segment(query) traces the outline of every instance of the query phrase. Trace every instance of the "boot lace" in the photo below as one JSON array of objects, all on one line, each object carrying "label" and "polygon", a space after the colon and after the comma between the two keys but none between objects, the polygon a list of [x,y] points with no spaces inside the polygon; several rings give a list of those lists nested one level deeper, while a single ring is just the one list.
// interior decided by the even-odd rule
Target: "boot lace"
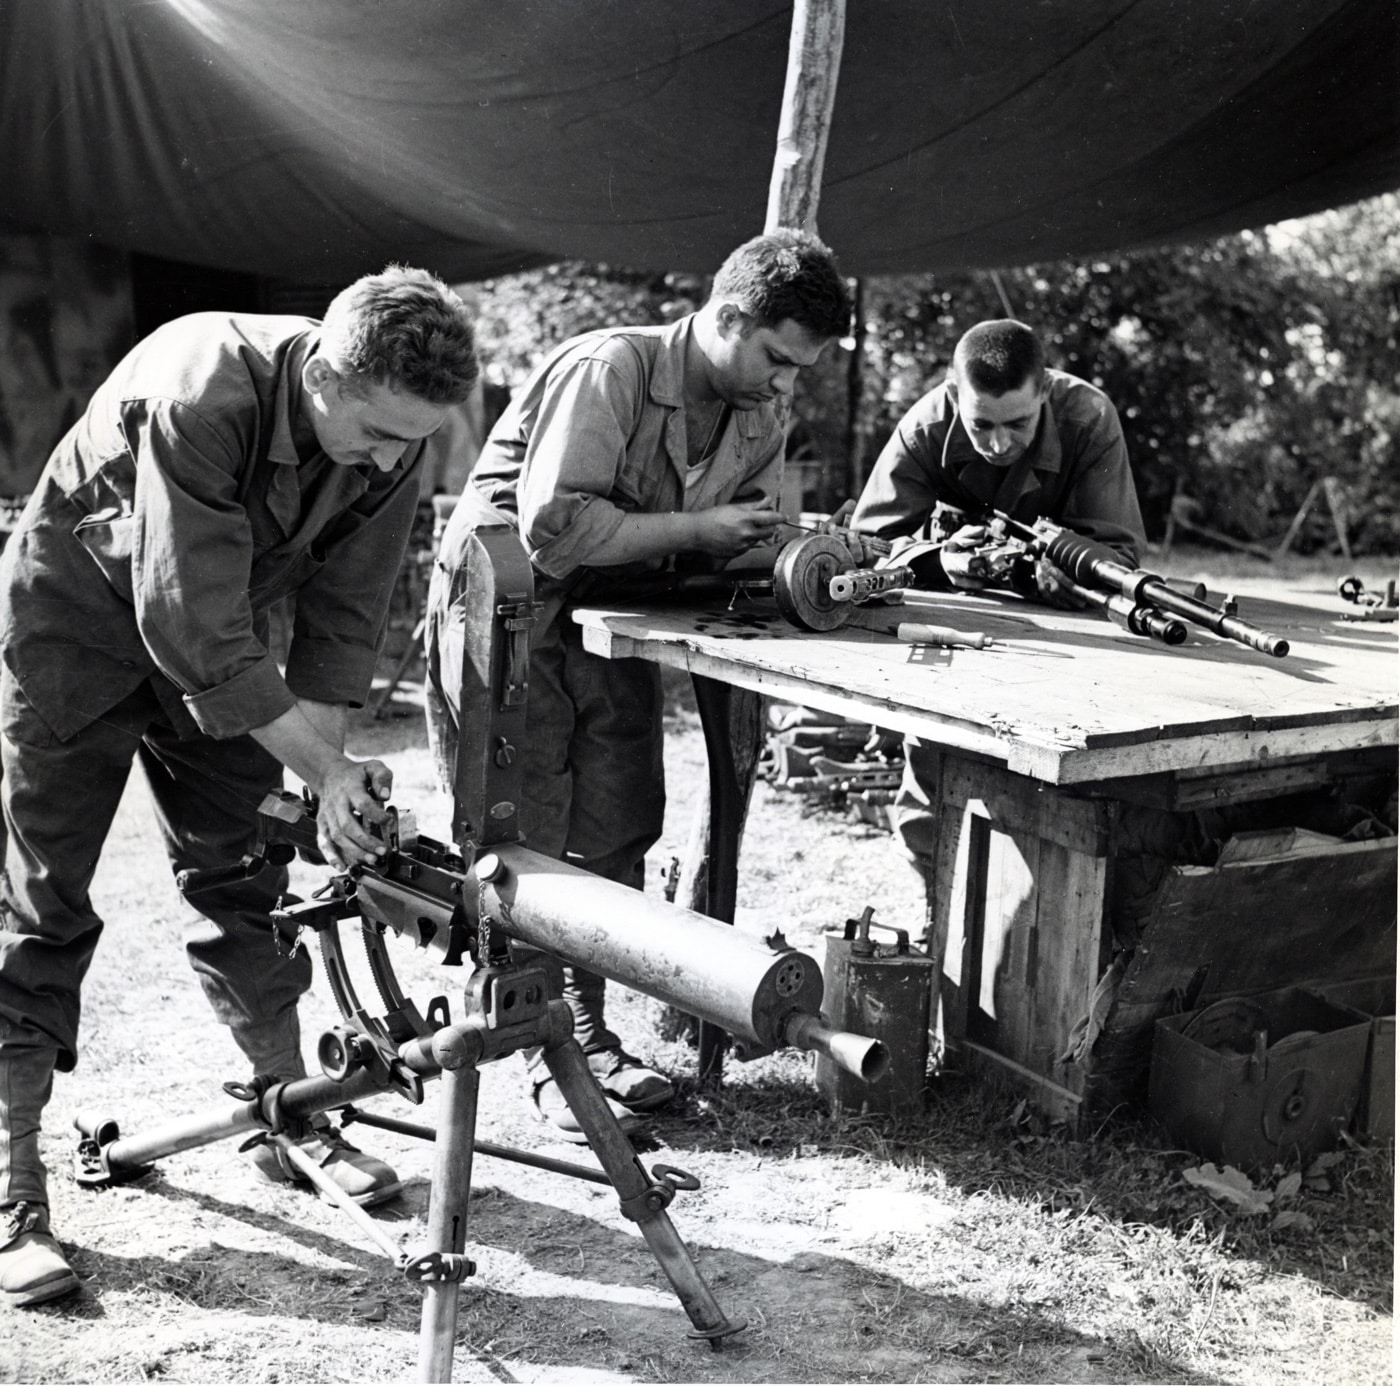
[{"label": "boot lace", "polygon": [[26,1233],[39,1227],[41,1216],[41,1208],[26,1201],[22,1201],[3,1210],[6,1220],[0,1247],[7,1246]]}]

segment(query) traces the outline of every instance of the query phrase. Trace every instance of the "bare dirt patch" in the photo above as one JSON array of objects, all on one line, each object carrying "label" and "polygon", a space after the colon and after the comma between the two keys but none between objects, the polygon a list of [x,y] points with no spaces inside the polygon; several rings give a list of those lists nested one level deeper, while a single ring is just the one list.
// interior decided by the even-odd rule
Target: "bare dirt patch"
[{"label": "bare dirt patch", "polygon": [[[689,1324],[611,1190],[483,1157],[477,1158],[468,1242],[479,1271],[463,1288],[454,1379],[483,1382],[1087,1382],[1375,1383],[1391,1380],[1393,1168],[1389,1152],[1353,1149],[1298,1196],[1312,1226],[1275,1231],[1180,1180],[1187,1154],[1165,1149],[1150,1122],[1122,1115],[1079,1141],[1039,1125],[1010,1097],[940,1074],[918,1121],[828,1115],[801,1055],[729,1063],[722,1091],[698,1090],[690,1049],[658,1038],[656,1004],[613,989],[615,1018],[629,1045],[680,1076],[681,1097],[641,1144],[643,1162],[676,1164],[700,1177],[701,1190],[679,1195],[670,1212],[723,1306],[749,1327],[720,1354],[686,1338]],[[77,1110],[107,1111],[129,1132],[221,1106],[220,1083],[243,1075],[235,1048],[213,1021],[179,948],[182,913],[138,783],[132,785],[93,892],[108,927],[85,990],[84,1059],[75,1075],[60,1076],[45,1128],[55,1226],[85,1284],[70,1304],[0,1314],[0,1379],[8,1381],[356,1382],[412,1380],[416,1370],[420,1297],[347,1220],[307,1194],[260,1183],[230,1140],[167,1158],[144,1183],[93,1193],[67,1179]],[[773,927],[821,958],[821,935],[872,902],[889,923],[916,922],[919,903],[882,833],[758,786],[748,825],[738,927]],[[357,725],[354,748],[383,755],[396,770],[395,803],[415,809],[425,832],[445,836],[445,807],[433,784],[413,687],[406,684],[393,721]],[[480,1138],[587,1162],[587,1153],[551,1138],[526,1107],[519,1060],[483,1068]],[[699,723],[679,692],[667,729],[672,815],[649,867],[647,890],[661,892],[665,866],[689,838],[688,788],[704,779]],[[408,1183],[404,1198],[376,1215],[408,1245],[422,1232],[428,1199],[429,1147],[402,1137],[361,1129],[356,1140],[395,1162]],[[420,1004],[441,991],[455,1000],[465,977],[400,949],[399,976]],[[320,976],[303,1009],[309,1055],[318,1029],[338,1019]],[[390,1096],[365,1105],[390,1115],[433,1121],[436,1084],[421,1112]],[[299,867],[302,891],[321,876]]]}]

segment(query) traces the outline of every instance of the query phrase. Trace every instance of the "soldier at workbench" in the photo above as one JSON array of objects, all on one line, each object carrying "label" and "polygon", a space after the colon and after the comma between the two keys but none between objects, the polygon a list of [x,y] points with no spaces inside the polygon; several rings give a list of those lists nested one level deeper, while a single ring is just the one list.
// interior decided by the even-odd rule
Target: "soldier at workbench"
[{"label": "soldier at workbench", "polygon": [[[79,1284],[51,1233],[39,1128],[55,1070],[72,1071],[77,1058],[81,985],[103,928],[88,892],[134,758],[142,764],[173,870],[220,872],[191,902],[204,915],[185,929],[186,953],[213,1008],[257,1073],[283,1081],[305,1076],[296,1006],[311,980],[310,958],[278,941],[269,915],[288,883],[281,869],[228,883],[226,871],[254,848],[259,804],[288,767],[319,796],[319,844],[335,867],[374,860],[392,772],[378,760],[357,761],[344,754],[347,709],[366,699],[418,498],[423,443],[477,376],[473,326],[461,299],[426,271],[394,267],[344,289],[320,323],[300,317],[203,313],[169,322],[121,360],[51,456],[0,566],[0,702],[6,856],[0,906],[0,1292],[13,1305],[37,1304],[72,1292]],[[392,1198],[401,1185],[390,1166],[347,1145],[322,1118],[297,1138],[299,1146],[361,1205]],[[270,647],[271,609],[287,596],[296,602],[284,672]],[[259,1174],[276,1181],[305,1180],[273,1145],[250,1151]]]},{"label": "soldier at workbench", "polygon": [[[638,659],[610,661],[587,653],[565,605],[585,598],[593,575],[653,571],[682,554],[716,565],[776,536],[784,437],[780,408],[801,369],[815,363],[829,342],[849,329],[850,297],[829,250],[811,235],[786,230],[750,240],[732,253],[718,272],[702,309],[669,326],[604,329],[565,342],[538,366],[497,423],[444,534],[429,599],[427,639],[429,724],[444,787],[451,793],[457,750],[455,729],[472,710],[459,708],[463,627],[459,572],[468,537],[477,526],[508,524],[517,529],[534,568],[541,615],[532,632],[528,725],[521,820],[529,847],[640,889],[645,855],[661,833],[664,805],[661,686],[657,666]],[[567,968],[564,994],[574,1014],[576,1035],[624,1130],[672,1097],[672,1083],[626,1052],[605,1021],[603,978]],[[585,1139],[555,1083],[537,1061],[531,1069],[533,1101],[539,1115],[575,1141]]]},{"label": "soldier at workbench", "polygon": [[[976,591],[990,585],[978,571],[988,537],[984,526],[949,521],[949,514],[977,517],[992,507],[1028,524],[1042,517],[1105,544],[1135,568],[1146,537],[1121,427],[1114,405],[1098,388],[1068,373],[1046,368],[1042,345],[1031,328],[1011,319],[978,323],[958,341],[948,378],[910,407],[881,453],[849,520],[856,531],[895,541],[887,562],[913,566],[922,586]],[[893,814],[898,841],[923,877],[926,895],[932,877],[941,763],[937,748],[908,737],[905,769]],[[1063,608],[1080,605],[1053,564],[1041,558],[1023,595]]]}]

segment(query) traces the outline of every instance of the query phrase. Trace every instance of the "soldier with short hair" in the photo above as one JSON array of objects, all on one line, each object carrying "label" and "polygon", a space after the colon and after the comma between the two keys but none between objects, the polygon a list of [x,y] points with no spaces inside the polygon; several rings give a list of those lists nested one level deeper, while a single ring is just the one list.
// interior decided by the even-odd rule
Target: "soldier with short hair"
[{"label": "soldier with short hair", "polygon": [[[478,374],[473,326],[462,300],[428,272],[395,266],[342,290],[319,323],[302,317],[201,313],[164,324],[122,359],[52,454],[0,563],[0,749],[7,848],[0,886],[0,1297],[21,1306],[69,1295],[79,1284],[51,1233],[39,1133],[55,1070],[72,1071],[78,1058],[80,987],[103,929],[88,890],[134,759],[144,770],[173,871],[224,869],[253,850],[259,805],[288,767],[319,796],[319,847],[336,867],[375,860],[392,776],[385,764],[345,754],[346,711],[367,698],[418,499],[423,445]],[[286,871],[270,870],[190,896],[203,917],[187,927],[184,947],[213,1008],[257,1073],[285,1081],[305,1075],[296,1004],[312,980],[309,957],[279,948],[269,916],[286,887]],[[298,1142],[353,1199],[367,1205],[395,1196],[401,1185],[389,1165],[354,1149],[318,1118]],[[269,646],[271,611],[286,597],[296,602],[284,673]],[[250,1152],[266,1178],[303,1179],[273,1146]]]}]

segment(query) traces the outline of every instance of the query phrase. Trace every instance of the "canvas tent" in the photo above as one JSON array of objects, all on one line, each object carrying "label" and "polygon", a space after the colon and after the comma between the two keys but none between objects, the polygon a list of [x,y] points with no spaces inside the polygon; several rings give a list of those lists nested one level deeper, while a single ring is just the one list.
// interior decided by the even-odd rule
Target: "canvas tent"
[{"label": "canvas tent", "polygon": [[[787,56],[791,6],[782,0],[4,0],[0,5],[0,154],[5,174],[0,231],[53,233],[177,260],[291,280],[341,282],[396,257],[463,281],[564,257],[642,268],[710,270],[735,242],[762,228]],[[895,0],[850,3],[821,201],[821,230],[853,274],[1001,265],[1225,232],[1333,206],[1400,185],[1396,7],[1385,0]]]}]

